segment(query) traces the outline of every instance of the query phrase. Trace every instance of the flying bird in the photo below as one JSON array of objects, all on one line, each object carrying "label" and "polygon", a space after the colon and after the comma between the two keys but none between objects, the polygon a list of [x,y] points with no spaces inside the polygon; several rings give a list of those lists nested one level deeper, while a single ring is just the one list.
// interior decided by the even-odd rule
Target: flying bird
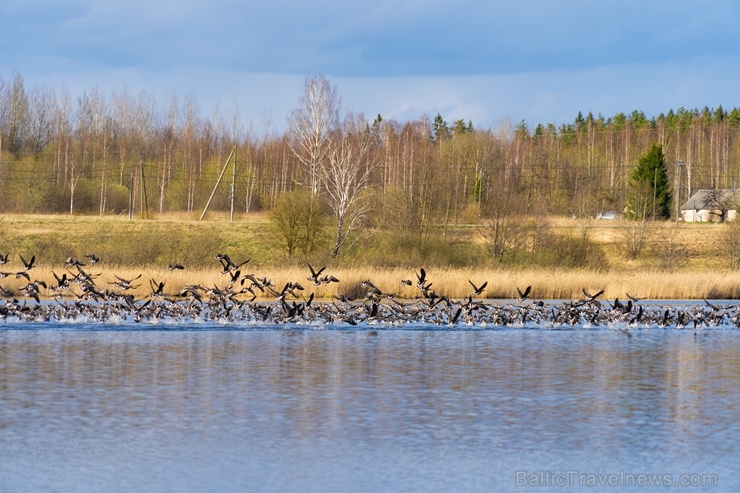
[{"label": "flying bird", "polygon": [[321,269],[316,270],[309,264],[307,264],[310,270],[311,274],[312,275],[306,279],[310,281],[311,281],[317,286],[321,284],[319,277],[326,267],[325,266],[320,268]]},{"label": "flying bird", "polygon": [[421,268],[419,274],[417,274],[417,287],[420,289],[425,289],[426,273],[424,268]]},{"label": "flying bird", "polygon": [[125,291],[129,289],[135,289],[139,287],[139,285],[135,286],[134,287],[132,283],[136,280],[142,277],[142,273],[132,279],[125,279],[120,277],[116,275],[114,276],[119,280],[108,284],[112,284],[121,289]]},{"label": "flying bird", "polygon": [[633,296],[628,293],[626,293],[626,296],[635,303],[636,303],[642,300],[642,298],[638,298]]},{"label": "flying bird", "polygon": [[152,291],[150,298],[164,298],[164,292],[163,292],[165,284],[164,282],[158,282],[153,279],[150,279],[150,284]]},{"label": "flying bird", "polygon": [[339,279],[332,275],[326,275],[318,279],[319,283],[322,284],[329,284],[333,282],[340,282]]},{"label": "flying bird", "polygon": [[65,262],[68,267],[82,266],[86,265],[79,260],[79,259],[71,257],[67,258]]},{"label": "flying bird", "polygon": [[34,267],[35,260],[35,255],[31,257],[30,261],[26,261],[23,256],[19,254],[19,255],[24,266],[24,270],[27,271]]},{"label": "flying bird", "polygon": [[218,253],[215,258],[221,263],[223,268],[222,273],[225,274],[229,273],[231,271],[236,271],[242,266],[248,263],[251,260],[249,259],[239,263],[233,262],[229,256],[230,255]]},{"label": "flying bird", "polygon": [[481,294],[486,287],[487,285],[487,281],[485,282],[480,286],[476,286],[473,282],[469,280],[469,282],[473,288],[474,292],[473,291],[473,296],[477,296]]},{"label": "flying bird", "polygon": [[597,300],[595,299],[605,292],[603,289],[594,294],[593,295],[587,292],[585,288],[581,290],[585,296],[587,301],[591,302]]},{"label": "flying bird", "polygon": [[528,297],[531,291],[531,285],[525,288],[524,292],[523,292],[517,287],[516,287],[518,294],[518,301],[521,302],[525,301]]}]

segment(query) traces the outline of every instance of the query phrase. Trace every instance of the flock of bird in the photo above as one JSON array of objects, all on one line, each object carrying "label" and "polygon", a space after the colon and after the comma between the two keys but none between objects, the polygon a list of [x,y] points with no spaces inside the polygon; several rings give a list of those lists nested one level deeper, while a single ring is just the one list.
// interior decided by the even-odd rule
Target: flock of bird
[{"label": "flock of bird", "polygon": [[[523,290],[516,286],[516,300],[498,301],[480,299],[489,283],[476,284],[469,280],[471,291],[467,298],[455,299],[436,294],[424,268],[419,269],[415,279],[402,279],[399,285],[415,287],[418,293],[410,299],[381,291],[370,279],[362,281],[352,292],[361,292],[360,296],[338,295],[329,300],[319,301],[298,281],[289,281],[279,289],[270,279],[241,271],[250,260],[235,262],[228,254],[215,255],[227,285],[208,287],[196,284],[184,286],[175,293],[167,293],[165,283],[149,279],[150,293],[139,300],[129,292],[141,286],[143,273],[130,279],[115,275],[106,281],[101,280],[102,274],[87,271],[101,259],[93,254],[86,255],[87,262],[69,256],[65,263],[66,271],[60,275],[52,271],[56,283],[34,279],[30,273],[36,264],[35,255],[28,260],[19,254],[22,267],[14,272],[0,271],[0,279],[12,276],[26,283],[16,289],[0,288],[0,320],[41,322],[58,321],[181,323],[204,321],[234,324],[281,325],[368,325],[392,328],[412,325],[543,328],[571,327],[656,328],[740,328],[740,309],[735,305],[704,302],[685,305],[641,304],[642,299],[626,294],[627,300],[602,300],[603,290],[592,294],[583,289],[583,298],[558,302],[531,301],[532,287],[528,286]],[[341,282],[335,276],[325,273],[326,267],[316,269],[308,263],[307,280],[315,287]],[[168,270],[185,270],[181,263],[168,264]],[[0,255],[0,267],[9,264],[9,255]]]}]

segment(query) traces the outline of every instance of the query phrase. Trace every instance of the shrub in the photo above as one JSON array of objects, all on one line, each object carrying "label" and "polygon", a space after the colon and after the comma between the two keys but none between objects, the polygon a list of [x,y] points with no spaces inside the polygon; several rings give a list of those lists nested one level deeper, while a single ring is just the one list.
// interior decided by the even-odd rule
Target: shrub
[{"label": "shrub", "polygon": [[318,199],[313,197],[308,191],[290,191],[280,194],[269,216],[271,224],[270,235],[289,258],[299,252],[306,256],[311,254],[326,241],[323,232],[325,222]]}]

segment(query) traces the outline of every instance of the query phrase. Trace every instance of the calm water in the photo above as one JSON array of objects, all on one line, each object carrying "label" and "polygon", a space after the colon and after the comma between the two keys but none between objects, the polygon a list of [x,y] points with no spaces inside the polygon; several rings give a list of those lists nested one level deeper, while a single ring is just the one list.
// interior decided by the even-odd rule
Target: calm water
[{"label": "calm water", "polygon": [[[662,474],[661,480],[679,480],[684,473],[688,481],[718,481],[718,487],[632,488],[641,491],[740,491],[740,332],[735,330],[609,330],[325,330],[297,329],[225,330],[214,327],[170,327],[164,330],[40,325],[17,330],[0,329],[0,492],[279,492],[355,492],[625,491],[624,487],[587,486],[601,474],[628,475]],[[548,479],[569,483],[562,487],[531,487]]]}]

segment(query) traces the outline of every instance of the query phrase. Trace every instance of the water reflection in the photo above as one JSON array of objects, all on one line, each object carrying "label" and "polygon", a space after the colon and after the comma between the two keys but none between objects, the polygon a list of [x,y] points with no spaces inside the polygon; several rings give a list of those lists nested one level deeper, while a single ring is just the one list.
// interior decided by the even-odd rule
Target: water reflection
[{"label": "water reflection", "polygon": [[337,331],[317,330],[195,331],[60,331],[46,330],[0,331],[0,491],[244,491],[368,491],[505,491],[515,489],[516,470],[657,473],[715,473],[723,491],[740,487],[735,440],[740,434],[740,344],[735,331],[641,331],[628,336],[618,331],[545,331],[519,330],[475,331]]}]

